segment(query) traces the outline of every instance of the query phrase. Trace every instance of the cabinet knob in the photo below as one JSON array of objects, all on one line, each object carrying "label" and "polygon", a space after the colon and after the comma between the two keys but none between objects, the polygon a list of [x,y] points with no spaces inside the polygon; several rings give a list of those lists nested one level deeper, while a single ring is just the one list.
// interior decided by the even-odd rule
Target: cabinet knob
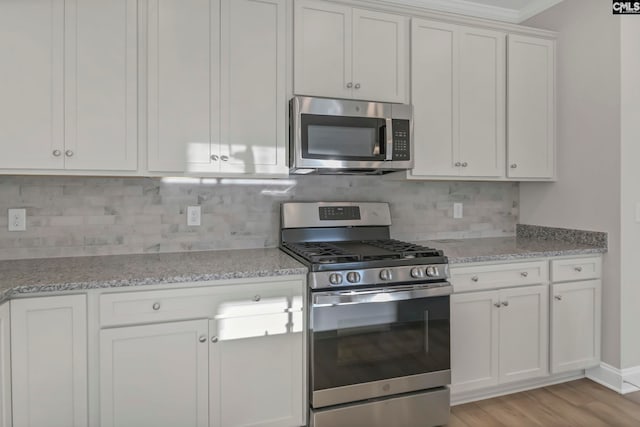
[{"label": "cabinet knob", "polygon": [[528,272],[524,271],[526,272],[521,272],[521,276],[525,278],[528,277]]},{"label": "cabinet knob", "polygon": [[456,167],[460,167],[462,165],[461,162],[457,162],[453,165]]},{"label": "cabinet knob", "polygon": [[362,86],[358,83],[356,83],[354,87],[356,88],[354,89],[360,89],[361,87]]},{"label": "cabinet knob", "polygon": [[53,156],[58,157],[60,157],[62,153],[61,150],[57,150],[57,149],[52,152]]},{"label": "cabinet knob", "polygon": [[499,308],[501,305],[501,303],[499,302],[495,303],[494,302],[494,306],[497,308]]},{"label": "cabinet knob", "polygon": [[211,158],[211,160],[216,161],[218,161],[219,157],[218,155],[212,155]]},{"label": "cabinet knob", "polygon": [[219,339],[218,338],[217,336],[213,336],[211,339],[212,344],[213,343],[217,343]]},{"label": "cabinet knob", "polygon": [[203,335],[199,337],[199,342],[201,343],[205,343],[207,339],[207,337]]},{"label": "cabinet knob", "polygon": [[507,301],[505,301],[500,304],[503,304],[501,305],[505,307],[509,306],[509,302]]},{"label": "cabinet knob", "polygon": [[75,153],[71,150],[67,150],[65,153],[66,156],[68,157],[72,157],[74,154]]},{"label": "cabinet knob", "polygon": [[154,303],[152,307],[155,311],[159,310],[161,306],[160,303],[156,303],[158,302]]},{"label": "cabinet knob", "polygon": [[261,300],[261,296],[259,295],[255,295],[253,299],[255,302],[259,302]]},{"label": "cabinet knob", "polygon": [[582,272],[582,270],[583,270],[581,266],[578,266],[573,269],[577,272]]},{"label": "cabinet knob", "polygon": [[560,301],[562,301],[562,297],[561,295],[557,295],[553,297],[555,298],[553,299]]},{"label": "cabinet knob", "polygon": [[475,276],[471,277],[471,279],[473,282],[477,282],[479,281],[479,277],[478,276]]},{"label": "cabinet knob", "polygon": [[346,85],[346,87],[350,89],[351,88],[353,87],[353,83],[352,82],[348,82]]},{"label": "cabinet knob", "polygon": [[513,169],[517,168],[517,164],[513,163],[515,164],[511,164],[510,167]]},{"label": "cabinet knob", "polygon": [[463,167],[467,167],[468,165],[468,163],[467,162],[463,162],[461,166]]},{"label": "cabinet knob", "polygon": [[220,158],[221,160],[226,162],[227,161],[229,160],[229,157],[225,155],[224,155],[220,156]]}]

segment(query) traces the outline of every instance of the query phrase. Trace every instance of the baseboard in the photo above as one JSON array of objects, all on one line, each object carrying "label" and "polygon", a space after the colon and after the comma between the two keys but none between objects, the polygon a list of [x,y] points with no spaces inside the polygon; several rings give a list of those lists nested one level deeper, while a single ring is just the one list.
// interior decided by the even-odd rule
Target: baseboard
[{"label": "baseboard", "polygon": [[586,370],[586,377],[602,385],[615,391],[620,394],[626,394],[631,392],[640,391],[640,366],[622,369],[616,368],[608,364],[602,362],[599,366]]},{"label": "baseboard", "polygon": [[525,391],[584,378],[585,374],[585,370],[581,370],[572,372],[559,374],[528,380],[485,388],[478,390],[455,393],[451,393],[451,405],[453,406],[476,401]]}]

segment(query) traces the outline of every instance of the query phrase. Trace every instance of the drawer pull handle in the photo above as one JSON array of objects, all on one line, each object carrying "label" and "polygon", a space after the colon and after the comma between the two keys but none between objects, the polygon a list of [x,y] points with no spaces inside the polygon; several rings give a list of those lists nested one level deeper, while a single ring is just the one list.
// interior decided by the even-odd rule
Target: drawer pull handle
[{"label": "drawer pull handle", "polygon": [[255,302],[259,302],[261,300],[261,296],[259,295],[255,295],[253,299]]},{"label": "drawer pull handle", "polygon": [[522,277],[526,278],[528,276],[528,272],[524,271],[526,272],[522,272],[521,275]]},{"label": "drawer pull handle", "polygon": [[161,306],[160,307],[160,303],[156,303],[158,302],[154,303],[152,307],[155,311],[159,310]]},{"label": "drawer pull handle", "polygon": [[578,266],[573,269],[577,272],[582,272],[583,268],[580,266]]},{"label": "drawer pull handle", "polygon": [[478,276],[475,276],[471,277],[471,279],[473,282],[477,282],[479,281],[479,277]]},{"label": "drawer pull handle", "polygon": [[502,306],[506,307],[509,306],[509,302],[508,301],[504,301],[503,303],[502,301]]},{"label": "drawer pull handle", "polygon": [[201,343],[205,343],[207,339],[206,336],[203,335],[199,337],[199,342]]},{"label": "drawer pull handle", "polygon": [[217,343],[218,342],[218,338],[217,336],[213,336],[211,339],[212,344],[213,343]]},{"label": "drawer pull handle", "polygon": [[561,295],[557,295],[553,297],[555,298],[554,299],[558,301],[562,301],[562,297]]}]

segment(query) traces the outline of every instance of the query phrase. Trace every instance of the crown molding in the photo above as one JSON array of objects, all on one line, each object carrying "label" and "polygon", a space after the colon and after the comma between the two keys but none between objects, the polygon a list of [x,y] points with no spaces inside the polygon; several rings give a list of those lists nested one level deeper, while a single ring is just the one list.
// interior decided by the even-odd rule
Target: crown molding
[{"label": "crown molding", "polygon": [[483,4],[469,0],[385,0],[389,3],[397,4],[407,6],[423,8],[441,12],[451,13],[479,18],[494,20],[515,24],[518,24],[543,11],[561,2],[563,0],[536,0],[521,9],[500,7],[491,5]]},{"label": "crown molding", "polygon": [[520,10],[518,19],[518,23],[524,22],[526,20],[554,6],[564,0],[538,0],[526,6]]}]

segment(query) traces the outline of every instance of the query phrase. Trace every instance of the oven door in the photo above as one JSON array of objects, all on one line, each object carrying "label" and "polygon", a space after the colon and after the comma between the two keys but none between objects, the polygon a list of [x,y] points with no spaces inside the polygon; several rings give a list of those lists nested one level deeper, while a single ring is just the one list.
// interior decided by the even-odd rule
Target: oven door
[{"label": "oven door", "polygon": [[315,408],[443,386],[450,383],[450,324],[449,297],[453,288],[448,284],[443,286],[419,285],[332,292],[316,292],[311,294],[310,333],[310,370],[311,404]]}]

